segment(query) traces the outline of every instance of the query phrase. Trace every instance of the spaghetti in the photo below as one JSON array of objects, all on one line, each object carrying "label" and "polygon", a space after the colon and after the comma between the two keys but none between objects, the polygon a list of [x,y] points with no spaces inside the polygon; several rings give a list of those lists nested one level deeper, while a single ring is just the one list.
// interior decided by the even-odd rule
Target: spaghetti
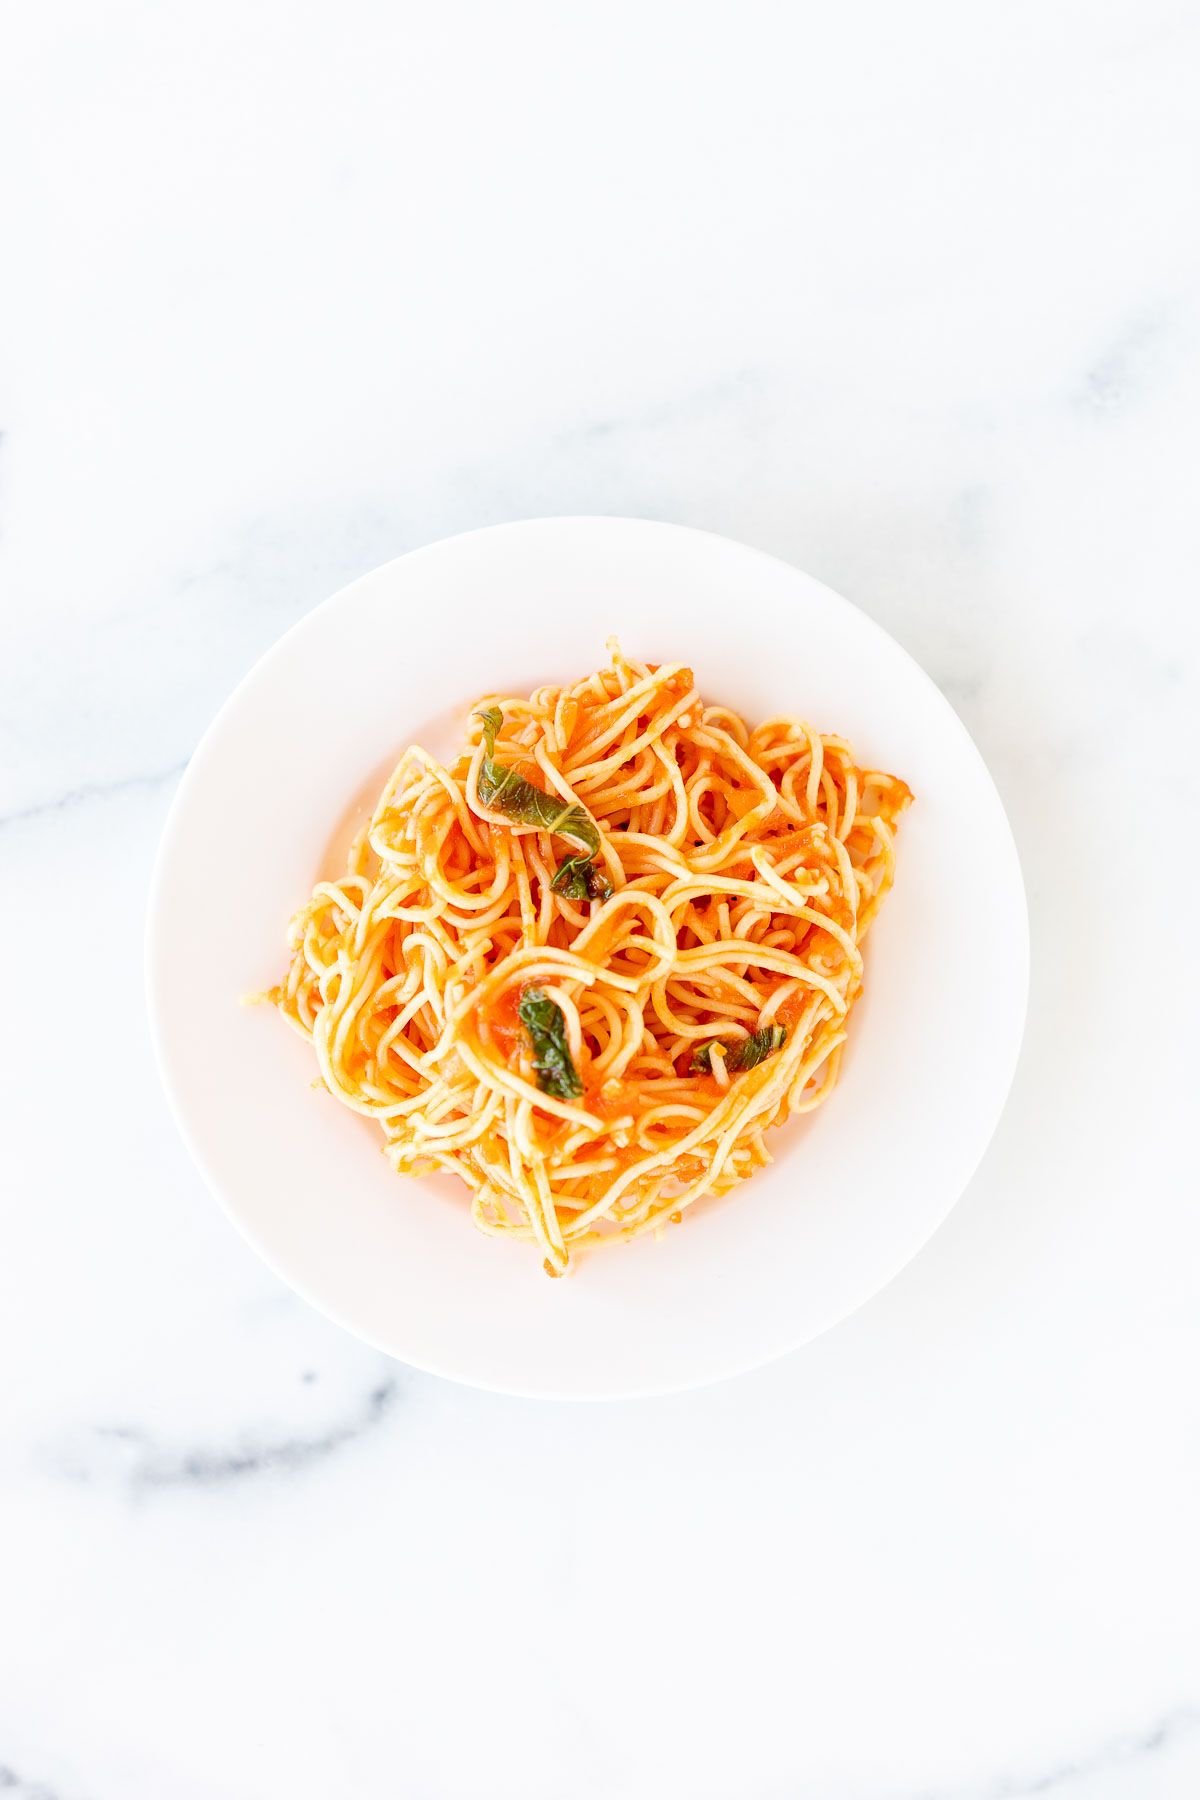
[{"label": "spaghetti", "polygon": [[857,766],[848,743],[781,716],[751,728],[732,710],[702,702],[689,667],[634,663],[613,646],[613,665],[570,687],[545,686],[526,698],[489,699],[472,721],[473,743],[449,769],[415,746],[403,754],[338,880],[321,882],[290,926],[291,968],[270,998],[313,1045],[324,1084],[340,1102],[378,1121],[397,1172],[451,1171],[468,1185],[478,1226],[536,1243],[548,1274],[561,1275],[579,1248],[675,1222],[702,1193],[724,1193],[768,1161],[767,1128],[822,1103],[835,1083],[850,1012],[862,986],[862,939],[893,877],[893,826],[912,796],[899,778]]}]

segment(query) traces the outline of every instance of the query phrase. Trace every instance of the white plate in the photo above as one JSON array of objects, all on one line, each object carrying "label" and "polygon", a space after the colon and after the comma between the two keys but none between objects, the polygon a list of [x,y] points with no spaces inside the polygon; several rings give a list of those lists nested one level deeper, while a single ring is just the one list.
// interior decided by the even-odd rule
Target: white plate
[{"label": "white plate", "polygon": [[[151,902],[147,954],[150,1004],[167,1091],[195,1159],[236,1223],[283,1279],[349,1330],[410,1364],[483,1387],[527,1395],[598,1397],[669,1391],[744,1371],[803,1343],[868,1299],[918,1251],[961,1193],[994,1131],[1014,1070],[1027,1002],[1027,918],[1018,858],[999,797],[964,727],[932,682],[880,628],[820,583],[777,560],[728,540],[680,527],[620,519],[580,518],[522,522],[438,542],[366,575],[307,616],[258,663],[215,720],[184,776],[164,834]],[[861,759],[903,776],[917,796],[899,829],[897,882],[868,938],[865,985],[836,1092],[818,1112],[771,1135],[777,1162],[730,1197],[698,1204],[678,1229],[587,1256],[563,1281],[547,1280],[532,1249],[479,1235],[456,1183],[396,1177],[380,1154],[377,1130],[315,1089],[311,1050],[269,1009],[239,1002],[282,974],[286,920],[345,845],[348,809],[371,798],[408,742],[451,753],[477,695],[576,679],[606,662],[605,639],[613,632],[636,658],[690,662],[704,694],[756,718],[789,711],[850,738]]]}]

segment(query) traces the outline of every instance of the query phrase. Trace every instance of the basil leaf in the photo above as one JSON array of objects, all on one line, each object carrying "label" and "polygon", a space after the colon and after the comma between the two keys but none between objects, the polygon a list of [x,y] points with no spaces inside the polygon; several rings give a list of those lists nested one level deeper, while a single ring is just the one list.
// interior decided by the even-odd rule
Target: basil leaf
[{"label": "basil leaf", "polygon": [[[725,1068],[731,1074],[741,1073],[757,1065],[781,1048],[787,1037],[787,1028],[780,1026],[768,1026],[726,1047]],[[714,1045],[710,1042],[699,1047],[693,1054],[690,1067],[690,1073],[711,1073],[711,1052]]]},{"label": "basil leaf", "polygon": [[560,863],[551,883],[552,891],[565,897],[578,900],[589,899],[605,901],[612,896],[612,886],[598,866],[585,855],[566,856]]},{"label": "basil leaf", "polygon": [[563,800],[560,795],[548,793],[524,777],[517,769],[497,763],[495,759],[495,740],[504,720],[500,708],[491,707],[476,715],[482,720],[486,753],[480,768],[477,786],[478,798],[483,806],[501,813],[516,824],[530,825],[571,839],[592,856],[600,847],[599,830],[586,810],[577,803]]},{"label": "basil leaf", "polygon": [[518,1006],[518,1017],[528,1033],[532,1048],[535,1074],[542,1091],[561,1100],[577,1100],[583,1093],[583,1084],[572,1062],[567,1044],[565,1019],[560,1007],[539,989],[531,986],[523,991]]}]

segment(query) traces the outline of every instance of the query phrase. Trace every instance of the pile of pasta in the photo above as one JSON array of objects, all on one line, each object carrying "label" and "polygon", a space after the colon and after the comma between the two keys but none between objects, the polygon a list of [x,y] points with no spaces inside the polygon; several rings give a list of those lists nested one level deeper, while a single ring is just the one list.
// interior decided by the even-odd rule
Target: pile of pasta
[{"label": "pile of pasta", "polygon": [[614,646],[611,665],[572,685],[480,701],[463,754],[448,768],[415,745],[404,752],[338,879],[320,882],[290,927],[291,967],[270,998],[313,1045],[323,1084],[338,1101],[378,1122],[388,1159],[399,1173],[451,1172],[469,1187],[475,1222],[485,1231],[532,1241],[553,1276],[583,1247],[677,1222],[701,1194],[724,1194],[768,1161],[768,1129],[823,1102],[832,1088],[863,975],[862,940],[893,878],[895,822],[912,797],[903,780],[858,766],[849,744],[785,716],[751,727],[733,710],[701,699],[690,667],[632,662]]}]

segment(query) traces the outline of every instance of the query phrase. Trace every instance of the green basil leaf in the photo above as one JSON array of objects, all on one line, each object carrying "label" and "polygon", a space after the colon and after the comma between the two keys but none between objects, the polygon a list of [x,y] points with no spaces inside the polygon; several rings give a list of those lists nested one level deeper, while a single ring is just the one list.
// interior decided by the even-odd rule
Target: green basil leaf
[{"label": "green basil leaf", "polygon": [[539,989],[531,986],[523,991],[518,1006],[518,1016],[529,1035],[538,1084],[542,1091],[561,1100],[575,1100],[583,1094],[583,1084],[572,1062],[567,1042],[565,1018],[560,1007]]},{"label": "green basil leaf", "polygon": [[552,891],[568,898],[579,900],[588,899],[605,901],[612,896],[612,886],[596,863],[584,855],[575,855],[562,858],[551,883]]},{"label": "green basil leaf", "polygon": [[486,751],[479,773],[477,788],[480,803],[491,810],[499,812],[516,824],[528,825],[569,838],[593,856],[600,846],[599,829],[582,806],[541,789],[513,768],[495,761],[495,740],[504,720],[500,708],[492,707],[480,712]]},{"label": "green basil leaf", "polygon": [[[731,1045],[726,1044],[725,1067],[730,1074],[741,1073],[757,1065],[781,1048],[787,1037],[787,1028],[780,1026],[768,1026]],[[690,1067],[692,1073],[711,1073],[711,1055],[713,1041],[699,1046],[693,1054]]]}]

